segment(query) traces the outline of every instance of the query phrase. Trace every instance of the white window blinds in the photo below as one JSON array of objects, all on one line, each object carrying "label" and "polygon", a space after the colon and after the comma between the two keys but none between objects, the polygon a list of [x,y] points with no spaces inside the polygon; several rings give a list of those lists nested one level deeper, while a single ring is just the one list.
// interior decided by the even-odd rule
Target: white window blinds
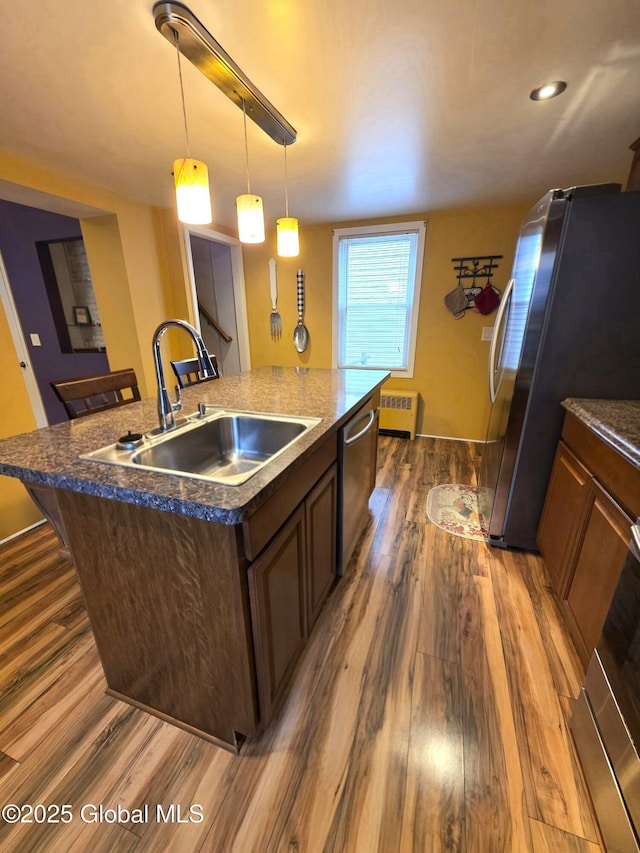
[{"label": "white window blinds", "polygon": [[386,233],[365,234],[366,228],[353,235],[338,234],[337,255],[337,337],[338,341],[337,366],[347,368],[369,368],[396,371],[412,370],[415,328],[417,318],[419,286],[422,268],[423,223],[418,223],[416,229],[394,234],[389,225]]}]

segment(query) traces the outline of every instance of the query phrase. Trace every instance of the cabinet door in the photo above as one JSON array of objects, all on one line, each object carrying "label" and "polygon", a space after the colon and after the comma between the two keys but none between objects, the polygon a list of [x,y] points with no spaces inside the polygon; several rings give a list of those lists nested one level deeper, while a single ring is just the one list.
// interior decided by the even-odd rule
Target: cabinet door
[{"label": "cabinet door", "polygon": [[306,537],[307,551],[307,623],[309,633],[315,622],[336,575],[336,529],[337,507],[337,467],[335,463],[309,494],[305,502]]},{"label": "cabinet door", "polygon": [[549,574],[552,586],[559,597],[563,598],[575,560],[584,525],[591,496],[591,474],[568,449],[564,443],[560,441],[556,454],[537,538],[537,542]]},{"label": "cabinet door", "polygon": [[248,573],[261,720],[264,724],[270,717],[273,707],[286,684],[305,643],[306,631],[306,617],[304,509],[303,504],[290,518],[260,557],[253,563]]},{"label": "cabinet door", "polygon": [[578,554],[566,601],[570,625],[578,651],[586,665],[599,639],[606,615],[626,558],[632,520],[595,481],[592,487],[592,500],[588,513],[587,524]]}]

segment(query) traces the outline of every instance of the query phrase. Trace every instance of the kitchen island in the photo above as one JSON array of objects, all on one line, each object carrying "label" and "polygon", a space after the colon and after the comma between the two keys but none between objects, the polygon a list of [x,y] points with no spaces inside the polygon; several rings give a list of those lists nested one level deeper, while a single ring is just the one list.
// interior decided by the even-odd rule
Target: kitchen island
[{"label": "kitchen island", "polygon": [[386,372],[267,367],[184,389],[184,413],[195,413],[200,403],[241,411],[314,418],[321,420],[243,484],[235,486],[87,460],[80,457],[115,441],[128,432],[147,434],[157,426],[156,400],[152,399],[0,441],[0,473],[19,478],[36,495],[51,495],[60,512],[60,531],[70,549],[84,595],[110,693],[153,714],[233,750],[265,725],[282,694],[335,576],[338,529],[338,438],[341,427],[365,405],[375,407]]}]

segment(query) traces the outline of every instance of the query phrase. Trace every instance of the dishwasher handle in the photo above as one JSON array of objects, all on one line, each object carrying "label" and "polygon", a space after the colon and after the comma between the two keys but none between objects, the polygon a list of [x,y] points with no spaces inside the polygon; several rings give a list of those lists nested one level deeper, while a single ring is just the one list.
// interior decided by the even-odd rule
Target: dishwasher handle
[{"label": "dishwasher handle", "polygon": [[355,443],[365,436],[371,429],[374,423],[376,417],[380,409],[371,409],[368,414],[368,420],[365,427],[353,436],[343,439],[343,443],[345,447],[349,446]]}]

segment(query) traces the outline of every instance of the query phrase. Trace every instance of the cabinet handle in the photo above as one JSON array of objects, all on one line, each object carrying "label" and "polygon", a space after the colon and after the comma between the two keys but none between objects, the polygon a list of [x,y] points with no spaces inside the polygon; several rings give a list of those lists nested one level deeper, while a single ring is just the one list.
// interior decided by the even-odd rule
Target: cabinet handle
[{"label": "cabinet handle", "polygon": [[497,360],[500,355],[498,338],[501,331],[501,326],[511,295],[515,283],[515,279],[511,278],[508,283],[504,293],[495,319],[489,354],[489,390],[490,400],[492,404],[495,402],[500,382],[496,387],[495,380],[495,374],[497,367]]},{"label": "cabinet handle", "polygon": [[365,427],[359,432],[355,435],[347,439],[344,439],[344,447],[349,446],[359,440],[363,437],[369,432],[372,427],[375,418],[379,410],[378,409],[374,410],[373,409],[369,411],[369,416],[368,421]]}]

